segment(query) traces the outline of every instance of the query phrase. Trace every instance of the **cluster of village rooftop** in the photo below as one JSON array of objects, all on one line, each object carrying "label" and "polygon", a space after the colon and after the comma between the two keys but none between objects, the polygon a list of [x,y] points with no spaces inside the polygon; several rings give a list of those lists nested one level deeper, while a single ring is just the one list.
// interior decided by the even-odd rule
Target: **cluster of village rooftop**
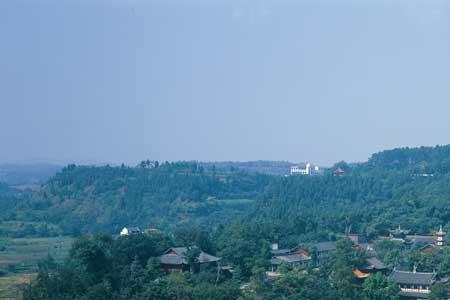
[{"label": "cluster of village rooftop", "polygon": [[[366,265],[362,268],[353,270],[353,274],[358,281],[362,282],[376,272],[380,272],[391,277],[397,284],[400,290],[400,294],[405,297],[415,299],[426,299],[431,290],[431,287],[437,282],[436,278],[437,272],[418,272],[415,266],[413,271],[404,271],[396,269],[395,267],[391,270],[386,266],[376,257],[376,253],[371,244],[363,237],[357,234],[345,234],[352,241],[356,249],[364,251],[367,253]],[[278,243],[273,243],[271,247],[271,252],[270,269],[266,273],[267,279],[273,279],[283,275],[277,271],[280,265],[284,264],[300,269],[312,264],[313,259],[311,253],[307,250],[301,247],[290,248],[286,249],[280,249]],[[401,243],[411,247],[415,244],[422,244],[421,251],[428,253],[440,248],[444,247],[444,239],[446,234],[442,229],[442,225],[434,235],[410,235],[410,230],[405,230],[400,227],[389,231],[389,236],[379,238]],[[165,251],[159,258],[161,266],[161,271],[167,273],[188,271],[192,270],[187,255],[188,251],[192,248],[198,248],[194,246],[192,247],[172,247]],[[336,242],[332,241],[325,241],[313,244],[311,248],[315,253],[316,260],[315,262],[318,266],[328,259],[332,253],[336,250]],[[221,258],[213,256],[198,249],[198,256],[196,260],[196,264],[201,265],[216,266],[218,270],[232,274],[234,270],[229,266],[220,265]],[[159,230],[152,228],[142,231],[136,227],[123,228],[120,234],[122,236],[145,233],[150,234],[159,232]],[[446,281],[447,279],[440,280]]]}]

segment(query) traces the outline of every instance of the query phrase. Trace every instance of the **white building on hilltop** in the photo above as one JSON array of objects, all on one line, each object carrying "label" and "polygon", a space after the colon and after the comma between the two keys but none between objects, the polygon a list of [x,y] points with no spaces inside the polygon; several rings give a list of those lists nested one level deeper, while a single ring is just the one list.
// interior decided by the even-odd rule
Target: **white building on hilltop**
[{"label": "white building on hilltop", "polygon": [[301,168],[297,165],[295,165],[291,166],[291,169],[290,174],[293,175],[311,175],[315,173],[319,173],[320,171],[319,167],[317,166],[312,167],[312,165],[308,162],[307,164],[306,162],[305,168]]},{"label": "white building on hilltop", "polygon": [[121,230],[120,235],[121,236],[126,236],[130,235],[137,234],[141,233],[140,229],[137,227],[125,227]]}]

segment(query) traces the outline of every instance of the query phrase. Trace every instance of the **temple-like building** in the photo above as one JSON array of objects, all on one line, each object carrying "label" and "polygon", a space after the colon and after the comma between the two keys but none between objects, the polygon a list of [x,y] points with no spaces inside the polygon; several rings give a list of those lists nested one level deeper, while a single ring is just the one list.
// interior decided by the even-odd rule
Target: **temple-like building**
[{"label": "temple-like building", "polygon": [[271,251],[272,255],[271,262],[271,266],[272,272],[276,270],[278,266],[284,263],[292,266],[299,267],[303,267],[311,261],[311,257],[307,251],[299,247],[284,249],[279,249],[278,244],[274,243]]},{"label": "temple-like building", "polygon": [[[161,256],[159,258],[161,266],[161,270],[166,273],[187,271],[191,270],[191,263],[187,257],[189,248],[185,247],[173,247],[166,250],[164,254]],[[195,260],[194,264],[199,265],[217,265],[221,258],[213,256],[204,252],[200,250],[198,256]],[[197,249],[195,246],[190,249]]]},{"label": "temple-like building", "polygon": [[388,239],[392,241],[397,241],[409,245],[415,245],[419,244],[422,248],[423,251],[431,251],[437,247],[443,247],[445,244],[445,237],[446,233],[443,230],[441,225],[439,231],[438,231],[431,235],[426,235],[408,234],[411,232],[408,230],[403,230],[400,226],[393,230],[389,230],[389,235]]},{"label": "temple-like building", "polygon": [[405,239],[410,232],[410,230],[406,230],[402,229],[401,228],[400,224],[397,228],[393,230],[389,230],[389,238],[392,240],[398,240],[404,242],[405,240]]},{"label": "temple-like building", "polygon": [[379,272],[381,272],[385,274],[388,272],[388,269],[378,258],[374,257],[370,257],[366,259],[366,264],[361,268],[357,268],[353,269],[353,273],[360,283],[364,280],[369,277],[374,273]]},{"label": "temple-like building", "polygon": [[413,299],[426,299],[431,290],[432,285],[435,283],[436,273],[417,272],[415,266],[413,272],[401,271],[394,269],[391,274],[392,279],[396,282],[400,290],[400,296]]}]

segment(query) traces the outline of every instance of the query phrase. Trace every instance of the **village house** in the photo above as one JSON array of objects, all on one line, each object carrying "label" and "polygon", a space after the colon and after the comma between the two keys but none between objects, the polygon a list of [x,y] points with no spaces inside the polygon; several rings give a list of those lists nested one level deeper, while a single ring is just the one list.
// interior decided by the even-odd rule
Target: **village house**
[{"label": "village house", "polygon": [[361,250],[369,252],[374,250],[372,246],[373,245],[370,245],[365,237],[359,234],[347,234],[347,237],[352,241],[355,246],[356,249],[361,251]]},{"label": "village house", "polygon": [[120,235],[121,236],[126,236],[130,235],[137,234],[141,233],[141,230],[137,227],[125,227],[121,230]]},{"label": "village house", "polygon": [[307,251],[298,247],[286,249],[279,249],[277,242],[272,245],[272,251],[271,266],[272,272],[276,271],[279,265],[284,263],[289,265],[293,267],[304,267],[311,262],[311,257]]},{"label": "village house", "polygon": [[336,251],[336,242],[331,241],[327,241],[325,242],[319,242],[314,245],[315,250],[318,263],[320,263],[325,260],[335,251]]},{"label": "village house", "polygon": [[389,230],[389,239],[393,241],[399,241],[403,243],[404,243],[407,236],[410,232],[410,230],[408,230],[402,229],[400,225],[399,224],[398,228],[391,230]]},{"label": "village house", "polygon": [[388,269],[384,264],[384,263],[380,261],[377,257],[370,257],[366,259],[366,265],[361,269],[365,272],[370,273],[381,272],[385,273]]},{"label": "village house", "polygon": [[436,273],[417,272],[415,266],[413,272],[401,271],[394,269],[391,274],[391,278],[395,281],[398,286],[400,290],[400,295],[403,297],[415,299],[426,299],[431,290],[432,285],[435,283]]},{"label": "village house", "polygon": [[170,248],[164,252],[164,254],[159,257],[161,268],[162,271],[166,273],[188,271],[192,270],[193,264],[189,261],[188,254],[189,250],[194,249],[198,249],[199,254],[195,259],[194,264],[198,266],[205,265],[216,266],[221,259],[221,258],[208,254],[202,251],[195,246],[190,248],[186,247],[176,247]]},{"label": "village house", "polygon": [[378,258],[374,257],[371,257],[366,259],[366,263],[364,267],[360,268],[355,268],[353,271],[354,276],[357,278],[359,283],[362,283],[366,278],[370,277],[373,273],[380,272],[381,272],[385,274],[387,273],[388,269]]}]

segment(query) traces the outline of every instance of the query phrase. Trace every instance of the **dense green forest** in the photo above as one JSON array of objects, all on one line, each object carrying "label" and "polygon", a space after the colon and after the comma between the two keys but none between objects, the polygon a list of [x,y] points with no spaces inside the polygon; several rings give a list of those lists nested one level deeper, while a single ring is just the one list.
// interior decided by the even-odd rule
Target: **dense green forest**
[{"label": "dense green forest", "polygon": [[[118,166],[67,166],[54,176],[37,192],[15,192],[6,185],[0,186],[2,219],[29,222],[41,222],[57,226],[58,230],[52,233],[76,235],[97,232],[116,233],[124,226],[155,227],[167,232],[182,224],[196,224],[212,229],[233,219],[237,220],[242,217],[247,221],[262,223],[270,227],[271,238],[290,239],[294,241],[327,238],[348,228],[355,232],[366,234],[369,238],[386,232],[390,228],[401,224],[417,233],[428,233],[441,224],[446,225],[450,220],[450,209],[447,204],[450,196],[450,170],[448,166],[450,159],[450,146],[393,149],[374,154],[367,162],[349,165],[342,161],[325,172],[323,176],[278,176],[246,171],[232,164],[225,163],[219,166],[194,162],[162,163],[143,161],[138,167]],[[337,176],[332,172],[338,167],[346,171],[343,176]]]},{"label": "dense green forest", "polygon": [[113,167],[109,166],[99,167],[78,166],[72,165],[65,168],[46,183],[41,190],[25,197],[14,210],[5,213],[5,219],[57,224],[63,233],[75,235],[82,233],[102,232],[117,233],[124,226],[156,227],[165,229],[191,222],[206,225],[213,223],[224,222],[251,204],[269,183],[270,176],[254,173],[245,173],[239,170],[227,171],[217,171],[213,168],[207,169],[195,163],[168,163],[152,165],[149,161],[137,167]]},{"label": "dense green forest", "polygon": [[[398,288],[390,277],[382,273],[376,273],[363,282],[357,282],[352,272],[353,268],[364,266],[365,253],[357,250],[349,239],[342,238],[338,239],[334,254],[317,269],[314,264],[300,269],[282,265],[278,270],[281,275],[278,279],[267,279],[265,274],[270,256],[267,247],[261,247],[257,242],[262,236],[253,234],[245,236],[242,226],[232,228],[233,235],[229,236],[218,233],[214,236],[197,228],[186,228],[176,231],[172,238],[159,233],[124,236],[114,239],[109,236],[101,236],[82,237],[75,242],[66,260],[58,265],[50,256],[41,262],[37,278],[23,289],[24,300],[65,299],[77,299],[94,300],[103,299],[166,300],[179,299],[192,300],[215,299],[219,300],[238,299],[242,300],[259,299],[298,299],[315,300],[319,299],[392,300],[399,300]],[[234,270],[232,274],[219,271],[214,267],[208,267],[191,272],[165,274],[161,273],[158,256],[171,245],[199,244],[210,252],[222,256],[222,261],[233,265]],[[446,248],[429,255],[414,251],[405,258],[408,265],[417,265],[424,271],[437,266],[442,277],[450,272],[450,249]],[[440,282],[432,288],[429,299],[447,299],[447,287]],[[379,252],[387,256],[394,257],[397,244],[386,245],[393,242],[377,246]]]},{"label": "dense green forest", "polygon": [[277,175],[281,176],[286,175],[290,173],[290,169],[293,163],[286,161],[260,161],[238,162],[234,162],[230,161],[228,162],[200,162],[201,165],[207,168],[214,167],[219,170],[224,170],[237,169],[248,172],[253,172],[272,175]]},{"label": "dense green forest", "polygon": [[[46,224],[50,234],[80,235],[101,233],[116,234],[123,226],[134,226],[158,228],[162,231],[161,235],[111,239],[110,235],[99,237],[84,237],[76,243],[66,262],[57,266],[43,266],[37,279],[26,292],[26,299],[103,299],[98,295],[107,295],[109,299],[255,299],[333,299],[397,299],[397,292],[388,277],[377,275],[359,285],[353,284],[351,270],[361,264],[363,254],[357,252],[341,237],[347,231],[359,233],[371,240],[400,225],[417,234],[430,234],[442,225],[447,232],[450,228],[450,146],[395,149],[374,154],[367,162],[354,164],[339,162],[319,176],[279,176],[246,171],[231,165],[220,166],[191,162],[163,163],[144,161],[137,167],[117,166],[92,167],[69,165],[54,176],[37,192],[17,193],[5,185],[1,186],[3,220]],[[301,272],[285,269],[283,278],[272,282],[264,280],[262,274],[269,268],[270,244],[275,241],[284,247],[302,245],[309,250],[315,241],[338,240],[338,249],[333,260],[318,271]],[[155,270],[154,259],[168,246],[198,245],[204,250],[222,257],[234,270],[232,278],[221,278],[218,282],[213,271],[194,274],[186,273],[160,277]],[[427,255],[414,250],[405,254],[396,244],[382,243],[376,245],[381,259],[388,265],[411,269],[414,264],[427,271],[438,268],[441,275],[450,275],[450,252],[446,250]],[[104,261],[105,266],[96,271],[95,260],[89,261],[90,254]],[[141,243],[149,243],[148,253],[138,253]],[[130,243],[125,250],[118,250],[126,239]],[[387,294],[376,295],[376,291],[382,288]],[[242,284],[250,284],[249,288],[242,289]],[[127,255],[127,260],[122,260],[121,255]],[[67,281],[76,282],[69,287]],[[344,172],[335,173],[338,168]]]},{"label": "dense green forest", "polygon": [[[361,264],[363,256],[354,249],[349,240],[338,240],[337,250],[332,260],[315,271],[310,268],[306,272],[285,268],[281,271],[284,275],[280,280],[268,281],[264,279],[265,257],[256,252],[249,261],[253,266],[251,274],[247,275],[241,272],[238,264],[234,274],[218,273],[215,268],[206,268],[196,272],[174,273],[162,277],[157,258],[169,245],[191,242],[209,242],[209,237],[205,234],[199,241],[198,234],[187,234],[183,230],[181,238],[178,234],[172,239],[160,234],[127,236],[114,239],[107,236],[85,237],[75,242],[66,261],[62,264],[57,264],[50,258],[42,262],[38,276],[24,291],[24,300],[65,299],[133,299],[137,300],[152,299],[224,299],[353,299],[398,299],[396,286],[389,278],[381,274],[373,277],[357,289],[352,282],[352,266]],[[224,250],[218,252],[225,259],[232,259],[229,253]],[[242,249],[235,249],[235,255],[241,254]]]}]

